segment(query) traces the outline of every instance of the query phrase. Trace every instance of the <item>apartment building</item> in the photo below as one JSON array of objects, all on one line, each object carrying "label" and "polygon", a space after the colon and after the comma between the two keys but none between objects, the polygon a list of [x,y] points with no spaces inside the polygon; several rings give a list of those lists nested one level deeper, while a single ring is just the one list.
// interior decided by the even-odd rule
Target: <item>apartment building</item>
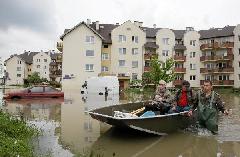
[{"label": "apartment building", "polygon": [[[154,24],[152,28],[142,26],[143,22],[133,21],[135,22],[127,21],[120,25],[119,23],[113,24],[101,24],[97,21],[92,23],[88,19],[87,22],[82,22],[71,29],[67,29],[61,37],[62,41],[57,44],[59,50],[63,52],[63,88],[72,89],[70,88],[79,89],[86,79],[93,76],[113,75],[118,76],[121,88],[126,88],[131,80],[142,78],[142,74],[150,70],[150,61],[152,57],[156,57],[163,62],[163,67],[166,59],[172,57],[176,62],[174,70],[177,76],[175,80],[167,86],[180,86],[183,80],[188,80],[192,87],[200,87],[204,79],[209,79],[213,80],[214,86],[230,86],[239,87],[240,70],[239,55],[240,51],[239,46],[239,25],[235,26],[227,26],[221,29],[213,29],[197,31],[192,27],[188,27],[184,30],[176,30],[165,28],[158,28]],[[222,46],[212,49],[211,43],[222,43]],[[215,56],[213,59],[208,55]],[[216,68],[211,71],[209,68]]]},{"label": "apartment building", "polygon": [[4,76],[4,64],[1,57],[0,58],[0,84],[4,83],[3,82]]},{"label": "apartment building", "polygon": [[62,78],[62,53],[51,53],[51,61],[49,65],[50,66],[49,71],[50,75],[49,73],[50,81],[54,81],[61,82]]},{"label": "apartment building", "polygon": [[38,74],[41,78],[45,78],[48,80],[50,80],[49,65],[50,67],[51,57],[52,51],[46,52],[40,51],[42,52],[34,52],[26,51],[22,54],[18,54],[20,55],[15,54],[10,56],[11,57],[6,60],[5,60],[7,76],[6,80],[6,84],[9,85],[22,85],[24,84],[24,80],[34,72],[37,72]]}]

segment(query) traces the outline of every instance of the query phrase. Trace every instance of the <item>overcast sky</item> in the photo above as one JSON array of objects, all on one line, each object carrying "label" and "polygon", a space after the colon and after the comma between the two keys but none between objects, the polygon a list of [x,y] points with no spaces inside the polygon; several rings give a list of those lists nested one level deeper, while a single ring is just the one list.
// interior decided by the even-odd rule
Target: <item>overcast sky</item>
[{"label": "overcast sky", "polygon": [[187,26],[193,26],[196,30],[203,29],[207,29],[211,27],[223,27],[227,25],[235,25],[240,24],[240,12],[239,8],[240,4],[240,0],[200,0],[196,1],[192,0],[0,0],[0,55],[4,59],[8,58],[11,54],[18,54],[23,53],[24,50],[32,51],[49,50],[56,49],[56,43],[63,32],[65,28],[70,28],[82,21],[86,21],[88,18],[92,21],[100,21],[100,23],[122,23],[128,20],[135,21],[142,21],[144,26],[152,27],[153,24],[157,24],[157,27],[179,29],[183,29]]}]

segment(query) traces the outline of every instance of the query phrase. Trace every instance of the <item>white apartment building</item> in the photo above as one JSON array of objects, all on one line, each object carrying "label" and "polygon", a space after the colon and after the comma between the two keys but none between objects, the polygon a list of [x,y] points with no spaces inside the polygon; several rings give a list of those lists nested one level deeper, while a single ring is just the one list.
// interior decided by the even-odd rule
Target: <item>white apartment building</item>
[{"label": "white apartment building", "polygon": [[6,80],[6,84],[9,85],[22,85],[24,84],[24,80],[34,72],[37,72],[41,78],[47,78],[45,79],[49,80],[49,75],[50,75],[49,71],[49,67],[51,60],[51,52],[26,52],[26,50],[23,54],[17,55],[17,54],[10,56],[11,57],[6,60],[5,59],[7,77]]},{"label": "white apartment building", "polygon": [[[239,88],[240,70],[239,72],[240,65],[239,56],[240,52],[239,35],[239,25],[235,26],[227,26],[221,29],[217,28],[213,29],[196,31],[191,27],[188,27],[184,30],[174,30],[166,28],[157,28],[155,24],[153,28],[143,27],[142,22],[134,21],[135,22],[127,21],[120,25],[119,23],[113,24],[101,24],[97,21],[92,23],[88,19],[87,23],[82,22],[71,29],[65,30],[65,32],[61,37],[63,43],[61,49],[63,52],[63,88],[70,89],[79,89],[85,80],[89,77],[103,75],[113,75],[118,76],[120,83],[120,87],[126,88],[131,80],[138,79],[142,79],[142,73],[149,71],[149,65],[151,57],[157,57],[160,61],[165,62],[167,58],[173,57],[176,62],[174,70],[177,76],[176,80],[169,84],[169,86],[180,86],[183,80],[189,81],[192,87],[200,87],[204,79],[209,79],[213,81],[214,86],[230,86]],[[214,42],[223,44],[214,48]],[[216,55],[218,57],[208,57],[210,56]]]}]

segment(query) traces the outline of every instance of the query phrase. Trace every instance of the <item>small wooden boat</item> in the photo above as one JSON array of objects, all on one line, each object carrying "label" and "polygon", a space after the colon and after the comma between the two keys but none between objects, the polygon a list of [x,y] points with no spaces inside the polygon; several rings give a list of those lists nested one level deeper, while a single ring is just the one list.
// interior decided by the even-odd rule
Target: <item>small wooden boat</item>
[{"label": "small wooden boat", "polygon": [[194,123],[194,116],[190,117],[184,114],[188,112],[173,113],[171,114],[157,115],[146,117],[131,116],[121,117],[115,117],[114,114],[117,110],[118,111],[125,113],[131,113],[131,112],[143,107],[150,102],[138,102],[136,103],[131,103],[112,106],[105,107],[88,111],[92,118],[96,119],[102,122],[109,124],[113,126],[122,127],[126,127],[150,133],[160,135],[165,135],[172,132],[176,131],[180,129],[183,129]]}]

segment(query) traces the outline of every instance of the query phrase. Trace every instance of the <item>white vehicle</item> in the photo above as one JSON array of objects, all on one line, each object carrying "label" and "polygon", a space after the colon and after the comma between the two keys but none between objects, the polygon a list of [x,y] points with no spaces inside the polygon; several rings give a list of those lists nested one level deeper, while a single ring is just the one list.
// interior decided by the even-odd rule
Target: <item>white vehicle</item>
[{"label": "white vehicle", "polygon": [[104,95],[113,94],[119,94],[119,82],[117,77],[115,76],[104,76],[102,77],[92,77],[86,80],[86,81],[82,87],[81,93],[96,94]]}]

